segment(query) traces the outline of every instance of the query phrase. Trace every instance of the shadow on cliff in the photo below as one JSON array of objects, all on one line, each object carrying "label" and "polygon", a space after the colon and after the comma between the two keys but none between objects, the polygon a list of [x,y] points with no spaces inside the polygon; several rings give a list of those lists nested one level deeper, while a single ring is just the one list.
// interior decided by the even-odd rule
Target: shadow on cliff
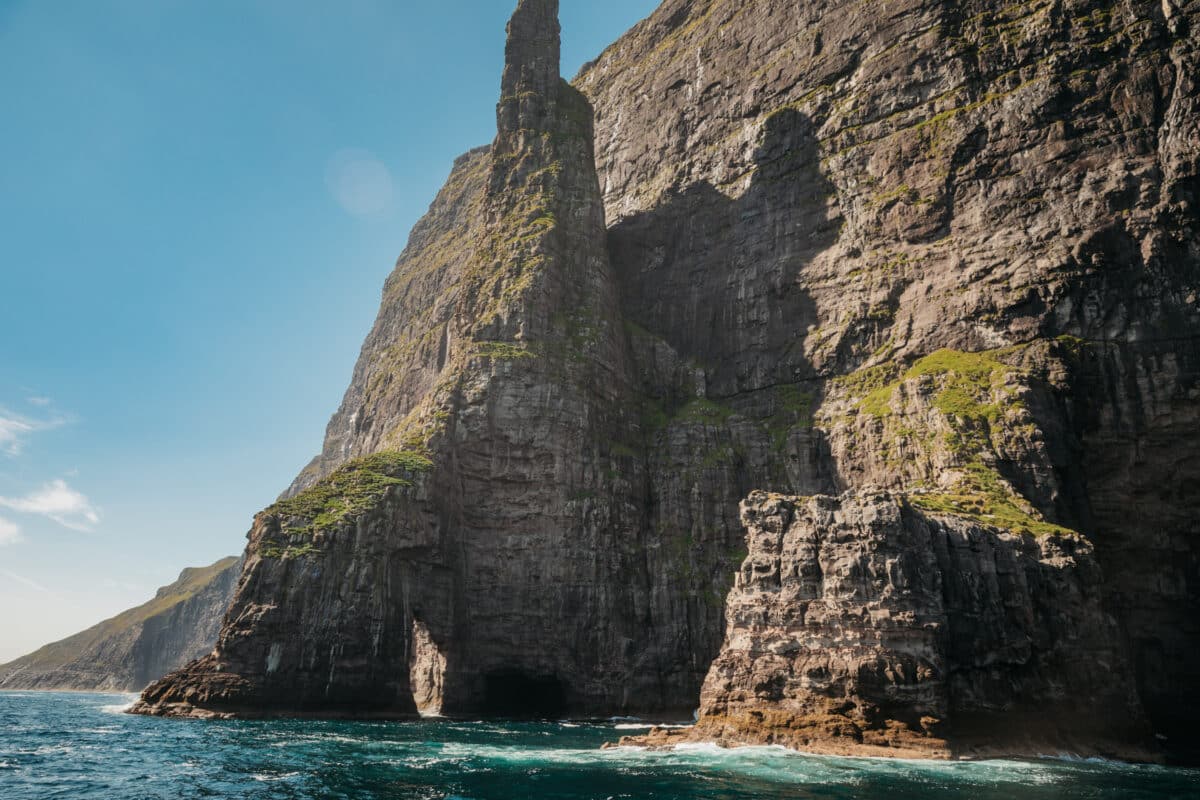
[{"label": "shadow on cliff", "polygon": [[[737,195],[705,181],[667,192],[656,207],[620,221],[608,230],[610,257],[619,286],[623,316],[650,336],[635,336],[634,348],[649,406],[668,422],[646,430],[643,564],[630,578],[651,598],[668,598],[657,613],[671,620],[672,641],[661,645],[660,693],[665,709],[682,709],[694,700],[725,638],[725,600],[745,551],[739,505],[755,488],[805,496],[833,491],[828,447],[810,419],[822,386],[805,354],[805,338],[818,319],[815,302],[803,285],[804,269],[838,241],[841,223],[834,185],[821,173],[819,147],[811,119],[787,108],[766,119],[755,152],[749,185]],[[683,363],[667,377],[661,347],[655,340],[665,343]],[[700,394],[708,403],[695,405]]]},{"label": "shadow on cliff", "polygon": [[[613,553],[612,592],[623,596],[611,604],[621,619],[582,618],[586,598],[568,593],[553,624],[570,630],[630,626],[628,662],[639,664],[639,674],[609,673],[620,686],[594,686],[594,670],[576,661],[583,655],[557,651],[567,638],[531,630],[524,649],[490,649],[461,635],[471,627],[469,600],[452,588],[469,582],[465,574],[424,577],[408,611],[426,634],[412,639],[409,686],[418,705],[434,707],[451,716],[546,717],[690,711],[724,638],[724,598],[738,565],[743,538],[738,504],[755,487],[809,495],[828,489],[822,474],[819,437],[808,429],[797,395],[815,396],[818,384],[804,353],[804,337],[817,318],[815,304],[799,283],[804,267],[837,240],[839,225],[832,184],[821,174],[817,142],[810,119],[787,109],[765,122],[749,187],[736,198],[704,183],[667,195],[659,206],[611,228],[609,243],[625,318],[640,325],[705,374],[707,399],[759,424],[734,426],[679,418],[683,431],[645,449],[650,464],[637,557]],[[650,374],[646,388],[670,416],[697,398],[694,387],[664,386]],[[712,464],[712,451],[757,454]],[[785,442],[773,442],[773,437],[786,416]],[[623,698],[601,707],[597,698]],[[461,556],[447,553],[446,562],[458,564]]]},{"label": "shadow on cliff", "polygon": [[694,183],[681,191],[669,191],[659,206],[616,223],[609,231],[610,254],[621,290],[624,317],[666,340],[680,355],[706,368],[712,394],[723,397],[813,378],[813,370],[805,358],[803,344],[808,328],[818,320],[814,303],[798,282],[806,265],[837,241],[841,225],[834,185],[821,173],[818,141],[812,121],[797,110],[785,109],[768,118],[754,156],[754,171],[749,188],[734,198],[707,182]]}]

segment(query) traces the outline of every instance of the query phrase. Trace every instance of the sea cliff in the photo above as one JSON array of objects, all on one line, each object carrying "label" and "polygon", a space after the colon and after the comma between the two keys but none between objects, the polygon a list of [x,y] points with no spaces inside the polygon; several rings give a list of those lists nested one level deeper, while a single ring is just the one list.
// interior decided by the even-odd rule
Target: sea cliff
[{"label": "sea cliff", "polygon": [[559,79],[557,2],[521,0],[510,25],[494,143],[463,155],[401,256],[321,453],[252,525],[243,577],[214,653],[148,689],[137,711],[165,715],[688,715],[702,700],[701,730],[729,742],[775,741],[816,750],[948,756],[985,752],[1184,753],[1194,746],[1200,660],[1200,565],[1195,524],[1200,482],[1200,154],[1199,2],[1036,0],[1030,3],[668,0],[567,84]]}]

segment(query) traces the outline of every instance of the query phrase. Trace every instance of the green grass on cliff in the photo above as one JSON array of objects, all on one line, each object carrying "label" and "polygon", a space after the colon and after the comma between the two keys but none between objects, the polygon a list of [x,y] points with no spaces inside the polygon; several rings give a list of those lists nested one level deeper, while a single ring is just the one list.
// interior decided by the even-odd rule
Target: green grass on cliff
[{"label": "green grass on cliff", "polygon": [[472,348],[473,354],[496,361],[525,359],[536,357],[524,343],[518,343],[495,341],[475,342]]},{"label": "green grass on cliff", "polygon": [[812,394],[796,386],[787,385],[776,387],[774,393],[774,409],[772,415],[766,420],[765,427],[771,439],[773,451],[780,454],[786,447],[789,437],[794,430],[811,428],[813,423],[813,413],[815,398]]},{"label": "green grass on cliff", "polygon": [[[911,380],[929,378],[937,382],[938,388],[933,400],[934,407],[946,415],[966,420],[996,422],[1002,417],[1006,408],[1019,407],[1019,401],[1012,399],[1003,387],[1006,376],[1019,370],[1001,361],[999,357],[1015,351],[1010,349],[972,353],[946,349],[938,351],[917,361],[896,379],[890,381],[888,376],[895,374],[895,368],[889,365],[867,368],[840,380],[852,396],[861,396],[857,408],[876,417],[893,415],[891,404],[901,384]],[[1003,400],[995,400],[998,394]]]},{"label": "green grass on cliff", "polygon": [[683,406],[675,415],[674,419],[682,422],[715,425],[723,424],[733,413],[731,408],[706,398],[698,398]]},{"label": "green grass on cliff", "polygon": [[295,496],[272,505],[265,513],[280,517],[289,531],[314,533],[334,528],[348,518],[356,517],[369,510],[390,488],[411,486],[411,478],[414,474],[428,472],[434,466],[427,456],[414,450],[380,452],[348,462],[319,483]]},{"label": "green grass on cliff", "polygon": [[896,403],[902,385],[926,393],[932,407],[947,419],[950,430],[943,435],[925,438],[923,448],[943,448],[958,466],[949,467],[961,475],[950,490],[912,496],[913,505],[926,511],[967,517],[982,524],[1037,536],[1075,534],[1071,530],[1049,522],[1001,476],[994,466],[993,436],[1022,428],[1014,420],[1024,407],[1016,389],[1008,384],[1012,376],[1024,373],[1002,359],[1020,351],[1020,347],[973,353],[943,349],[918,360],[906,369],[891,364],[867,368],[837,381],[859,411],[884,421],[883,436],[903,434],[907,440],[916,441],[914,423]]},{"label": "green grass on cliff", "polygon": [[981,523],[1035,536],[1064,535],[1077,535],[1076,531],[1048,522],[1026,501],[1022,498],[1003,480],[995,469],[979,461],[974,461],[962,467],[964,477],[952,492],[912,495],[911,500],[913,505],[926,511],[966,517]]}]

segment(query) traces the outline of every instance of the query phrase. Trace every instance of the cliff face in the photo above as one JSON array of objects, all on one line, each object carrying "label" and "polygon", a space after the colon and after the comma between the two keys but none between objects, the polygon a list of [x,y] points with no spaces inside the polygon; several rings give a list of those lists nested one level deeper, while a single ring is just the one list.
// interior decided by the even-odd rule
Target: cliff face
[{"label": "cliff face", "polygon": [[[750,742],[755,701],[805,719],[834,707],[795,690],[787,661],[762,660],[749,618],[760,600],[780,615],[807,613],[753,588],[745,570],[725,612],[726,594],[746,550],[738,503],[755,488],[800,496],[887,491],[846,502],[847,546],[895,552],[918,596],[900,600],[888,580],[856,579],[870,617],[932,620],[943,634],[865,626],[885,665],[896,651],[905,677],[838,682],[846,730],[906,730],[881,738],[915,751],[954,753],[976,747],[970,720],[1034,729],[1033,708],[1061,716],[1102,698],[1130,712],[1124,730],[1097,719],[1094,739],[1134,741],[1151,729],[1174,743],[1190,738],[1200,660],[1196,518],[1200,463],[1200,119],[1196,78],[1200,1],[921,2],[669,0],[567,85],[558,79],[557,3],[522,0],[511,23],[495,143],[462,157],[386,283],[381,310],[320,455],[251,529],[245,577],[215,654],[146,692],[141,710],[153,713],[577,713],[689,712],[703,684],[706,714]],[[805,575],[833,554],[825,544],[799,548],[786,567]],[[1071,659],[1112,667],[1107,690]],[[779,689],[760,695],[736,674],[744,667]],[[783,736],[764,725],[757,739],[815,743],[817,734]],[[796,512],[810,540],[830,516]],[[977,623],[995,631],[967,649],[962,631]],[[802,650],[824,634],[787,630]],[[999,563],[1012,582],[983,591]],[[1087,742],[1078,725],[1057,741]]]},{"label": "cliff face", "polygon": [[[1196,74],[1200,4],[1193,2],[890,2],[867,9],[853,2],[669,2],[608,50],[576,80],[596,107],[598,163],[624,314],[682,356],[703,365],[704,390],[729,410],[726,429],[745,459],[728,469],[757,487],[801,495],[866,487],[921,492],[913,504],[1044,538],[1070,528],[1085,535],[1105,576],[1095,613],[1115,615],[1141,700],[1155,730],[1173,744],[1196,740],[1189,720],[1200,702],[1192,676],[1200,666],[1195,485],[1200,474],[1197,409],[1200,158]],[[770,426],[787,401],[781,390],[811,402],[813,426],[779,434],[773,474],[754,469],[755,444],[737,440],[751,418]]]},{"label": "cliff face", "polygon": [[946,758],[1012,753],[1101,752],[1108,756],[1146,758],[1147,728],[1114,619],[1100,611],[1102,578],[1091,544],[1075,534],[1050,534],[1037,539],[960,517],[925,513],[907,497],[884,494],[846,494],[839,498],[792,498],[755,492],[741,507],[751,549],[727,602],[728,627],[724,646],[703,687],[699,721],[694,729],[658,731],[641,743],[665,745],[687,740],[784,744],[813,752]]},{"label": "cliff face", "polygon": [[234,592],[241,570],[241,560],[230,557],[205,568],[184,570],[176,582],[159,590],[153,600],[87,630],[0,667],[0,690],[51,690],[137,692],[159,678],[212,650],[225,612]]},{"label": "cliff face", "polygon": [[[719,642],[720,604],[735,563],[721,547],[698,558],[703,573],[675,571],[689,544],[677,529],[656,530],[649,524],[640,393],[608,255],[602,203],[594,167],[592,113],[586,98],[559,78],[557,3],[523,1],[511,21],[496,138],[491,147],[465,155],[401,258],[324,451],[283,500],[259,516],[250,535],[246,575],[214,655],[147,691],[142,710],[182,714],[272,713],[412,715],[419,711],[450,713],[608,713],[610,709],[688,709]],[[690,625],[691,607],[706,625]]]}]

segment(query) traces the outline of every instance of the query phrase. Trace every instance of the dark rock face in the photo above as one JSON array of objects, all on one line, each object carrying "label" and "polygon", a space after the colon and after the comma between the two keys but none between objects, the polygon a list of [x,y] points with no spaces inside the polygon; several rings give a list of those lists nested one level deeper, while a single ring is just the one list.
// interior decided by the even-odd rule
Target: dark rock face
[{"label": "dark rock face", "polygon": [[[557,77],[557,4],[523,1],[512,21],[496,139],[491,148],[466,155],[415,235],[385,291],[384,306],[321,458],[300,478],[289,498],[260,515],[252,532],[246,576],[213,656],[147,690],[141,711],[187,714],[272,713],[412,715],[419,710],[469,714],[490,710],[529,714],[688,710],[719,641],[720,604],[736,563],[723,548],[702,556],[703,574],[675,570],[686,545],[674,530],[656,531],[647,523],[645,447],[631,347],[620,316],[594,162],[591,109],[583,95]],[[699,645],[682,606],[703,607]],[[346,493],[363,501],[347,513]]]},{"label": "dark rock face", "polygon": [[0,667],[0,690],[50,690],[134,692],[212,650],[219,633],[224,613],[231,600],[241,571],[241,560],[230,557],[205,568],[184,570],[177,582],[160,589],[153,600],[83,632]]},{"label": "dark rock face", "polygon": [[816,752],[946,758],[1028,752],[1096,752],[1123,758],[1147,758],[1150,738],[1114,619],[1101,610],[1101,573],[1090,544],[1078,535],[1027,537],[958,517],[930,517],[901,496],[868,494],[803,499],[756,493],[741,506],[751,550],[727,602],[726,642],[705,683],[698,726],[688,731],[660,731],[636,742],[662,745],[690,739],[782,744]]},{"label": "dark rock face", "polygon": [[[705,684],[704,707],[753,718],[739,664],[760,664],[741,589],[724,602],[746,546],[738,505],[754,489],[796,497],[882,490],[890,500],[851,502],[855,542],[900,553],[924,599],[902,613],[883,583],[867,582],[879,614],[936,620],[941,638],[903,629],[929,651],[925,662],[900,659],[904,678],[838,684],[855,706],[835,726],[869,740],[890,719],[905,731],[875,742],[933,754],[985,751],[975,728],[1002,730],[1010,752],[1025,740],[1103,750],[1141,746],[1144,720],[1174,748],[1186,749],[1200,701],[1200,562],[1195,525],[1200,469],[1200,124],[1196,1],[889,2],[883,14],[855,2],[669,0],[568,84],[559,81],[557,3],[522,0],[511,22],[494,144],[463,156],[401,257],[321,454],[252,528],[244,578],[215,654],[147,691],[141,711],[172,714],[269,713],[689,713]],[[1123,731],[1104,717],[1054,733],[1031,710],[1063,716],[1100,698],[1129,711]],[[763,699],[805,719],[827,700],[796,693],[782,671]],[[802,740],[737,723],[737,740]],[[1101,662],[1121,676],[1105,695],[1088,669]],[[795,555],[801,574],[823,559],[824,544]],[[884,650],[906,653],[886,626],[872,630]]]},{"label": "dark rock face", "polygon": [[[755,415],[748,402],[791,380],[814,398],[816,422],[808,441],[793,433],[787,441],[789,476],[753,474],[752,486],[801,495],[830,489],[798,484],[794,465],[814,463],[836,491],[864,487],[935,492],[925,505],[986,519],[1015,506],[1086,534],[1104,573],[1103,608],[1116,616],[1151,724],[1175,748],[1194,738],[1188,719],[1200,705],[1192,675],[1200,668],[1196,527],[1197,431],[1200,234],[1197,2],[887,3],[886,13],[867,13],[854,2],[669,2],[610,48],[576,80],[596,106],[598,165],[625,314],[672,348],[705,364],[709,391],[747,418]],[[764,181],[761,146],[786,114],[795,136],[812,137],[817,161],[793,145],[772,161],[787,178]],[[916,364],[944,349],[998,358],[1005,366]],[[787,320],[773,329],[772,312]]]}]

